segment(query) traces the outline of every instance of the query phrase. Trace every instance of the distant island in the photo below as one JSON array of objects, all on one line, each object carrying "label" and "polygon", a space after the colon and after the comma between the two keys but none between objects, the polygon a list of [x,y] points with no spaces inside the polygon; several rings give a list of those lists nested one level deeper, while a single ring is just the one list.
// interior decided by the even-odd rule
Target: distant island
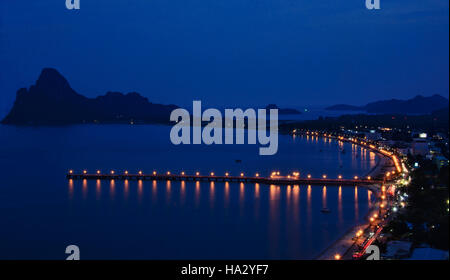
[{"label": "distant island", "polygon": [[[125,94],[118,92],[108,92],[104,95],[93,98],[89,98],[75,92],[64,77],[56,70],[52,68],[44,68],[35,84],[28,89],[23,87],[17,91],[16,99],[12,108],[8,114],[1,122],[2,124],[25,125],[58,125],[92,123],[112,123],[149,124],[154,123],[169,124],[171,111],[180,107],[174,104],[169,105],[157,104],[151,102],[146,98],[135,92]],[[437,94],[427,97],[419,95],[411,99],[407,100],[392,99],[369,103],[364,106],[356,106],[341,104],[328,107],[325,110],[346,111],[357,111],[380,114],[405,114],[422,115],[431,114],[441,119],[445,119],[444,115],[448,113],[449,100]],[[302,113],[296,109],[286,108],[280,108],[275,104],[270,104],[265,107],[266,110],[278,109],[279,115],[297,115]]]},{"label": "distant island", "polygon": [[429,114],[435,111],[448,107],[449,100],[444,97],[436,94],[428,97],[426,97],[419,95],[411,99],[407,100],[399,100],[397,99],[385,100],[369,103],[364,106],[355,106],[343,104],[334,105],[326,108],[326,110],[341,111],[358,111],[370,113],[385,113],[408,114]]},{"label": "distant island", "polygon": [[16,100],[9,114],[2,120],[2,124],[30,125],[55,125],[89,123],[169,123],[170,112],[179,107],[174,105],[164,105],[151,103],[148,99],[135,92],[124,94],[117,92],[109,92],[104,95],[93,98],[88,98],[79,94],[72,89],[67,81],[57,70],[50,68],[44,68],[36,82],[37,83],[28,89],[22,88],[17,91]]},{"label": "distant island", "polygon": [[275,104],[270,104],[265,107],[266,110],[274,109],[278,109],[278,114],[281,115],[291,115],[302,114],[301,112],[295,109],[289,108],[280,108]]}]

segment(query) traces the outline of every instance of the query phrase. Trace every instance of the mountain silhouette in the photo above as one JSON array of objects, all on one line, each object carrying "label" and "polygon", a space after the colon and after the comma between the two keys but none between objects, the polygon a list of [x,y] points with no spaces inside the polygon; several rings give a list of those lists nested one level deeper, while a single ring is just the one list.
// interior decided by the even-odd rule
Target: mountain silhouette
[{"label": "mountain silhouette", "polygon": [[440,95],[436,94],[431,96],[427,97],[420,95],[408,100],[399,100],[397,99],[385,100],[369,103],[364,106],[355,106],[342,104],[331,106],[326,108],[327,110],[342,111],[364,111],[370,113],[388,113],[411,114],[430,114],[435,111],[445,108],[449,106],[449,100]]},{"label": "mountain silhouette", "polygon": [[278,109],[278,114],[281,115],[291,115],[302,114],[301,112],[295,109],[289,108],[280,108],[275,104],[270,104],[265,107],[266,110],[274,109]]},{"label": "mountain silhouette", "polygon": [[88,98],[75,92],[70,86],[67,80],[56,70],[52,68],[44,68],[35,84],[28,89],[22,88],[17,91],[16,99],[12,109],[2,122],[4,124],[31,125],[36,124],[55,125],[66,124],[89,123],[169,123],[170,112],[179,107],[174,105],[165,105],[150,103],[148,99],[134,92],[126,94],[115,92],[109,92],[104,95],[93,98]]}]

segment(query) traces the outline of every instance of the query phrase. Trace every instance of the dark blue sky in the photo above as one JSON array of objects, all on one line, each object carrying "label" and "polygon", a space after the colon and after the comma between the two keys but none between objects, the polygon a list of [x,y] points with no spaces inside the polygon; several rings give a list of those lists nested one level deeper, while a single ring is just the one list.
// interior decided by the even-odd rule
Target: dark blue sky
[{"label": "dark blue sky", "polygon": [[211,106],[243,107],[274,102],[282,106],[327,105],[338,103],[363,104],[371,101],[388,98],[409,98],[418,94],[430,95],[436,93],[449,97],[449,0],[381,0],[382,9],[378,11],[365,10],[365,0],[119,0],[81,0],[81,11],[67,11],[64,0],[25,0],[9,1],[1,0],[0,5],[0,118],[11,108],[17,88],[30,86],[35,81],[43,67],[55,67],[68,79],[74,89],[80,93],[92,97],[110,90],[140,92],[154,102],[190,105],[193,99],[199,99]]}]

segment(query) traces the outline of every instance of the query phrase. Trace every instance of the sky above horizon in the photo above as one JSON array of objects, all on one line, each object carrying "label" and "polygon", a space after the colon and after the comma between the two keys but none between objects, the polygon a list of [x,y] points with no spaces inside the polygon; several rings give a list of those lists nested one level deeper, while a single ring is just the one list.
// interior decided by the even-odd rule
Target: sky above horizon
[{"label": "sky above horizon", "polygon": [[449,98],[449,0],[381,0],[381,10],[371,12],[365,8],[365,0],[164,0],[99,0],[93,1],[81,0],[81,11],[70,11],[65,8],[65,0],[21,0],[17,1],[0,1],[0,119],[11,109],[17,89],[33,85],[44,67],[54,67],[66,77],[74,90],[89,97],[103,95],[108,91],[139,92],[153,102],[192,106],[192,100],[200,100],[207,106],[249,107],[275,103],[282,107],[319,106],[343,103],[355,105],[391,98],[407,99],[419,94],[426,95],[439,94]]}]

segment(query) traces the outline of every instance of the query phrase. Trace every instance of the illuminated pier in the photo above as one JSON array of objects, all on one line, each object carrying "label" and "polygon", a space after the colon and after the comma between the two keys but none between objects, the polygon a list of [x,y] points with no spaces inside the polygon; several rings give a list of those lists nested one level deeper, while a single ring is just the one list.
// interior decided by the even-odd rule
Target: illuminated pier
[{"label": "illuminated pier", "polygon": [[217,175],[213,172],[206,174],[201,174],[197,171],[194,175],[190,175],[183,172],[176,174],[169,171],[160,175],[155,171],[149,174],[140,171],[133,175],[127,171],[119,174],[114,171],[108,173],[104,173],[97,171],[92,174],[85,170],[81,173],[75,173],[72,169],[67,173],[67,179],[82,180],[86,179],[91,180],[140,180],[179,181],[204,181],[227,182],[242,182],[266,184],[291,185],[297,184],[318,185],[356,185],[360,186],[369,185],[383,184],[385,179],[392,180],[404,171],[400,163],[401,162],[394,153],[366,140],[346,136],[315,132],[314,131],[298,132],[294,129],[293,134],[301,134],[336,139],[340,141],[352,143],[368,149],[380,154],[390,159],[394,165],[394,169],[381,176],[381,178],[363,177],[354,176],[352,179],[343,178],[340,174],[335,178],[330,178],[325,174],[318,178],[314,178],[309,174],[302,178],[298,172],[281,177],[279,172],[274,172],[268,177],[261,177],[258,172],[253,176],[248,176],[241,172],[236,177],[227,172],[223,175]]},{"label": "illuminated pier", "polygon": [[74,173],[71,169],[67,175],[67,179],[80,180],[146,180],[169,181],[198,181],[231,182],[241,182],[267,184],[290,185],[297,184],[320,185],[356,185],[360,186],[365,185],[381,184],[383,181],[375,180],[369,177],[365,178],[361,178],[355,177],[351,179],[346,179],[341,176],[337,178],[328,178],[325,176],[321,178],[313,178],[309,175],[305,178],[295,175],[280,176],[272,174],[270,177],[260,177],[258,173],[253,176],[245,176],[243,172],[237,176],[233,176],[228,173],[221,175],[217,175],[213,172],[206,175],[201,175],[198,171],[193,175],[189,175],[184,172],[177,174],[169,172],[162,174],[154,172],[147,174],[140,171],[136,174],[132,174],[126,171],[120,174],[113,171],[105,174],[98,171],[92,174],[88,173],[85,169],[82,173]]}]

